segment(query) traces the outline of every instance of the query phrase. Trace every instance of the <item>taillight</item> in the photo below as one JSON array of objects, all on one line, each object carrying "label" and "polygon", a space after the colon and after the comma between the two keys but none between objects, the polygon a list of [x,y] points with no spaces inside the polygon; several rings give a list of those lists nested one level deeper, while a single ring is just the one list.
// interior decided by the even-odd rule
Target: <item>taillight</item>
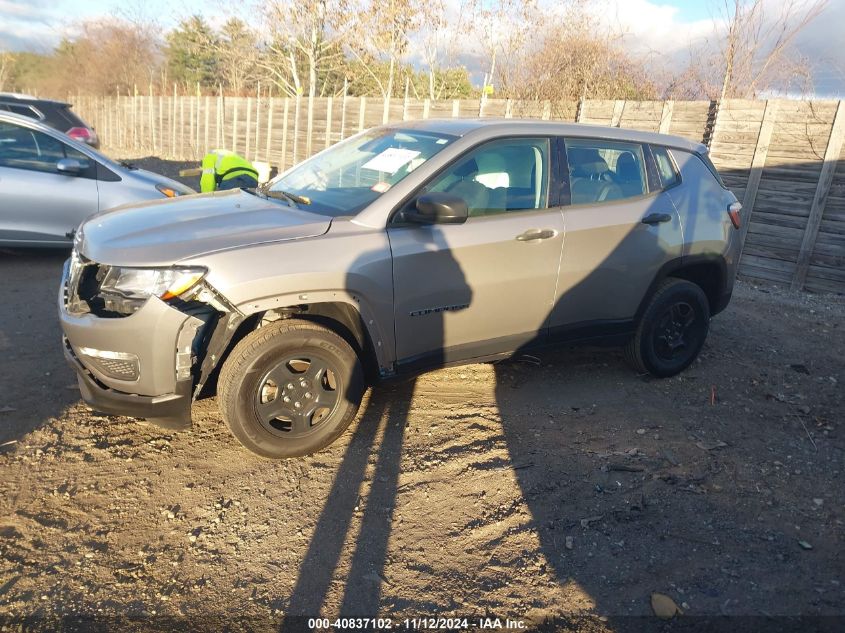
[{"label": "taillight", "polygon": [[741,225],[741,221],[740,212],[742,208],[742,203],[738,202],[734,202],[728,206],[728,214],[732,224],[735,229],[739,229]]},{"label": "taillight", "polygon": [[67,136],[79,141],[86,142],[90,142],[94,137],[93,131],[85,127],[74,127],[66,132]]}]

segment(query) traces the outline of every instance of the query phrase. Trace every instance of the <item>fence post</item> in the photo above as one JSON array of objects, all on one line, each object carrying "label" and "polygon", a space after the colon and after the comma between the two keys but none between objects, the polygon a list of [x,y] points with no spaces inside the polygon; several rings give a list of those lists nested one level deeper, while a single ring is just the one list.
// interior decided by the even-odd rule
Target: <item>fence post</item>
[{"label": "fence post", "polygon": [[544,100],[543,105],[542,120],[549,120],[551,117],[551,104],[550,100]]},{"label": "fence post", "polygon": [[506,100],[505,113],[505,118],[512,118],[513,114],[512,110],[513,102],[511,98],[507,98]]},{"label": "fence post", "polygon": [[251,122],[252,100],[251,96],[247,96],[246,101],[245,143],[244,158],[249,159],[251,147]]},{"label": "fence post", "polygon": [[313,119],[314,96],[309,93],[307,109],[307,118],[306,125],[307,123],[306,136],[306,158],[310,157],[312,153]]},{"label": "fence post", "polygon": [[669,133],[673,112],[674,104],[674,100],[666,100],[663,105],[658,131],[660,134],[667,134]]},{"label": "fence post", "polygon": [[584,98],[580,98],[578,104],[576,116],[576,123],[583,123],[585,116],[586,102]]},{"label": "fence post", "polygon": [[137,98],[138,94],[137,85],[134,85],[132,100],[132,130],[133,146],[133,150],[138,151],[138,142],[139,142],[137,126]]},{"label": "fence post", "polygon": [[366,96],[361,96],[359,100],[359,118],[358,131],[360,132],[365,129],[365,120],[366,100]]},{"label": "fence post", "polygon": [[151,140],[151,150],[153,154],[156,154],[156,138],[157,138],[155,126],[154,101],[153,96],[152,84],[150,81],[149,88],[149,125]]},{"label": "fence post", "polygon": [[260,136],[260,131],[261,113],[260,109],[261,101],[261,91],[260,82],[258,82],[256,92],[255,123],[255,138],[253,154],[255,160],[259,160],[260,144],[261,137]]},{"label": "fence post", "polygon": [[177,153],[176,144],[176,103],[177,87],[174,81],[173,88],[173,96],[171,104],[171,115],[170,119],[171,135],[171,157],[175,158]]},{"label": "fence post", "polygon": [[430,111],[431,99],[427,97],[424,101],[423,110],[423,119],[428,119],[430,115]]},{"label": "fence post", "polygon": [[164,154],[165,135],[164,128],[164,98],[161,90],[158,99],[159,104],[158,109],[158,123],[159,153]]},{"label": "fence post", "polygon": [[809,270],[810,260],[818,234],[828,195],[837,166],[845,137],[845,102],[839,100],[824,157],[819,179],[805,229],[791,286],[793,290],[803,288]]},{"label": "fence post", "polygon": [[452,109],[452,118],[458,118],[460,115],[460,102],[457,98],[453,100]]},{"label": "fence post", "polygon": [[274,98],[270,95],[268,102],[268,109],[267,128],[265,144],[265,162],[270,163],[270,155],[272,143],[273,116],[274,104]]},{"label": "fence post", "polygon": [[325,148],[329,147],[331,143],[332,117],[333,101],[333,97],[329,96],[327,99],[327,112],[326,116],[325,137]]},{"label": "fence post", "polygon": [[222,140],[223,136],[223,111],[224,105],[222,91],[219,91],[217,100],[216,109],[215,143],[215,149],[219,149],[224,141]]},{"label": "fence post", "polygon": [[233,114],[232,137],[232,152],[237,153],[237,136],[238,116],[238,112],[239,98],[234,96],[233,101]]},{"label": "fence post", "polygon": [[194,153],[192,158],[197,158],[202,156],[200,148],[200,116],[201,98],[200,83],[197,81],[196,88],[196,96],[195,100],[196,104],[196,115],[195,117],[196,123],[194,131]]},{"label": "fence post", "polygon": [[193,151],[192,153],[191,148],[198,144],[195,142],[196,134],[195,105],[195,98],[191,95],[186,95],[185,99],[188,99],[189,118],[188,141],[189,155],[193,157]]},{"label": "fence post", "polygon": [[[753,156],[748,179],[742,203],[743,210],[740,243],[743,249],[750,224],[757,193],[767,155],[777,113],[777,103],[773,100],[767,100]],[[714,139],[719,125],[715,125],[713,135]],[[720,109],[725,105],[721,102]],[[742,250],[739,256],[741,262]]]},{"label": "fence post", "polygon": [[180,97],[179,102],[180,115],[179,119],[179,132],[178,136],[179,140],[179,152],[178,159],[184,159],[185,155],[184,147],[185,127],[185,99]]},{"label": "fence post", "polygon": [[296,165],[298,156],[299,134],[299,123],[301,108],[301,95],[297,94],[295,98],[294,120],[293,131],[293,144],[292,165]]},{"label": "fence post", "polygon": [[209,150],[210,130],[210,96],[206,95],[204,98],[204,108],[205,112],[204,127],[204,145],[200,154],[201,157]]},{"label": "fence post", "polygon": [[409,78],[406,76],[405,87],[403,105],[403,121],[408,120],[409,100]]},{"label": "fence post", "polygon": [[620,127],[625,105],[625,100],[617,100],[614,102],[614,106],[610,125],[613,127]]},{"label": "fence post", "polygon": [[390,97],[388,94],[384,99],[382,118],[382,124],[387,124],[389,120]]},{"label": "fence post", "polygon": [[341,124],[340,129],[340,140],[343,140],[345,137],[346,121],[347,105],[347,99],[348,81],[345,76],[344,81],[342,100]]},{"label": "fence post", "polygon": [[283,119],[282,153],[280,164],[280,171],[285,171],[287,154],[288,140],[289,110],[290,98],[286,96],[284,100]]}]

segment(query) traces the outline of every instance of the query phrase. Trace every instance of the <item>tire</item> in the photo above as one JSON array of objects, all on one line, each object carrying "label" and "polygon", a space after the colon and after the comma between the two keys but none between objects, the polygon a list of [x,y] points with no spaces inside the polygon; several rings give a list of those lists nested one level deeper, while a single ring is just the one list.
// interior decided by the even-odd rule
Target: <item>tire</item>
[{"label": "tire", "polygon": [[263,327],[249,334],[235,346],[221,370],[218,385],[219,408],[229,429],[245,448],[262,457],[277,459],[307,455],[328,446],[344,432],[356,416],[365,388],[364,372],[359,357],[350,345],[338,334],[318,324],[298,319],[285,319]]},{"label": "tire", "polygon": [[659,285],[642,316],[634,336],[625,348],[625,358],[639,373],[648,373],[656,377],[668,377],[678,374],[690,365],[700,353],[709,330],[710,312],[708,299],[700,286],[688,281],[669,277]]}]

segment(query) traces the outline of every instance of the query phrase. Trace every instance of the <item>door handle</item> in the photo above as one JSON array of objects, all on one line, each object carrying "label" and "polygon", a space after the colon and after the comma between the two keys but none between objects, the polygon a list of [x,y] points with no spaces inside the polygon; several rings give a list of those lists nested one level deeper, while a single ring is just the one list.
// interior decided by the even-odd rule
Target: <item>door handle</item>
[{"label": "door handle", "polygon": [[516,235],[516,240],[524,242],[548,239],[556,236],[557,234],[556,230],[546,229],[530,229],[517,236]]},{"label": "door handle", "polygon": [[664,213],[653,213],[649,215],[642,219],[642,223],[652,225],[654,225],[671,221],[671,215]]}]

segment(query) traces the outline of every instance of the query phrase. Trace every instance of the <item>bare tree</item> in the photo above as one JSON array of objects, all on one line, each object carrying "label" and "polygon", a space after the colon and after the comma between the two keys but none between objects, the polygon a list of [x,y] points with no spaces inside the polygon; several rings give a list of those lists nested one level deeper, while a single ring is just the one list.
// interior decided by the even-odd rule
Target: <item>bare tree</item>
[{"label": "bare tree", "polygon": [[753,98],[761,91],[778,85],[786,86],[797,77],[807,78],[807,67],[802,61],[790,57],[791,45],[797,35],[824,11],[828,0],[787,0],[776,7],[766,0],[723,0],[723,17],[728,26],[722,45],[723,70],[720,98]]},{"label": "bare tree", "polygon": [[[160,58],[156,28],[151,23],[131,22],[115,16],[83,22],[79,27],[79,34],[73,39],[65,39],[59,45],[53,55],[52,71],[44,80],[43,90],[49,94],[65,96],[72,93],[113,94],[117,90],[126,91],[136,86],[145,86],[156,77]],[[85,73],[68,73],[67,68],[84,68]]]},{"label": "bare tree", "polygon": [[644,63],[623,48],[620,34],[601,24],[586,0],[569,0],[557,5],[552,13],[536,11],[531,22],[532,38],[516,51],[511,61],[507,89],[509,95],[532,100],[573,100],[581,98],[649,98],[654,96],[655,89]]},{"label": "bare tree", "polygon": [[[417,13],[410,0],[366,0],[354,11],[358,16],[355,24],[354,35],[348,42],[348,50],[361,64],[361,68],[369,74],[379,88],[383,97],[389,97],[393,95],[398,70],[407,52],[410,34],[416,27]],[[372,68],[369,62],[376,62],[387,67],[386,77],[383,77]]]},{"label": "bare tree", "polygon": [[458,38],[464,36],[468,30],[466,15],[471,13],[477,0],[458,0],[457,5],[443,0],[430,0],[421,4],[418,35],[422,59],[426,66],[428,78],[428,95],[430,99],[440,98],[446,83],[441,80],[441,84],[438,88],[436,79],[446,65],[453,63]]},{"label": "bare tree", "polygon": [[339,45],[349,21],[348,0],[275,0],[265,5],[264,14],[270,38],[260,65],[271,74],[273,82],[290,95],[304,94],[304,74],[307,73],[308,96],[316,96],[318,92],[318,82],[320,75],[342,56]]},{"label": "bare tree", "polygon": [[4,90],[6,84],[10,79],[14,64],[14,58],[10,52],[4,51],[0,51],[0,91]]},{"label": "bare tree", "polygon": [[220,29],[219,37],[214,43],[214,52],[216,59],[216,67],[223,79],[227,88],[236,95],[240,95],[256,77],[256,68],[259,56],[258,40],[255,33],[240,19],[236,17],[230,17]]},{"label": "bare tree", "polygon": [[540,23],[536,0],[494,0],[490,2],[479,2],[475,7],[473,21],[481,51],[489,64],[484,87],[484,94],[498,80],[505,93],[510,82],[510,77],[517,65],[516,61],[524,46],[527,34]]}]

